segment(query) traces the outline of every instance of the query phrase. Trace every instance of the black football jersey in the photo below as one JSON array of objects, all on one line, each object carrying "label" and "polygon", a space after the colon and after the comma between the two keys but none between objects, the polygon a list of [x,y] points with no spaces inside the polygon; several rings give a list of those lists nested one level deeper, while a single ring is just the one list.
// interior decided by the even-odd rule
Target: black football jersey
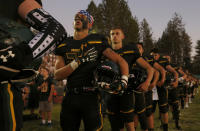
[{"label": "black football jersey", "polygon": [[170,65],[170,64],[167,58],[165,58],[161,56],[160,57],[158,60],[155,61],[157,62],[164,68],[166,69],[167,66]]},{"label": "black football jersey", "polygon": [[130,91],[133,87],[137,87],[138,85],[138,78],[142,78],[139,76],[141,75],[141,71],[143,71],[139,66],[139,69],[136,65],[136,60],[141,57],[141,56],[137,47],[135,44],[129,44],[118,50],[115,50],[116,52],[126,60],[129,66],[129,74],[128,87],[127,92],[130,88]]},{"label": "black football jersey", "polygon": [[55,51],[55,54],[63,57],[66,65],[70,63],[72,61],[77,57],[82,57],[85,52],[90,49],[94,47],[95,47],[98,52],[98,58],[96,62],[87,62],[80,65],[79,66],[67,79],[68,80],[67,85],[67,86],[71,88],[76,87],[90,86],[91,87],[94,80],[93,72],[101,59],[102,53],[105,49],[110,47],[107,40],[104,36],[96,34],[90,34],[85,38],[81,40],[74,40],[73,37],[71,37],[67,38],[64,42],[57,47]]},{"label": "black football jersey", "polygon": [[176,65],[178,64],[172,63],[171,62],[171,66],[177,71],[178,71],[180,67],[178,66]]},{"label": "black football jersey", "polygon": [[[133,79],[129,79],[129,81],[130,87],[135,88],[137,87],[146,80],[147,76],[147,71],[143,68],[137,64],[135,64],[132,66],[131,75],[132,73],[134,78]],[[152,66],[154,65],[155,61],[152,56],[148,55],[150,56],[142,56],[144,60],[150,64]],[[137,90],[136,88],[135,90]]]},{"label": "black football jersey", "polygon": [[167,73],[166,71],[166,77],[165,84],[168,85],[172,82],[174,77],[173,73],[170,72],[165,68],[169,65],[171,65],[167,58],[165,58],[161,56],[160,57],[157,61],[162,67],[166,69]]},{"label": "black football jersey", "polygon": [[177,71],[178,75],[178,77],[182,77],[184,75],[179,72],[180,67],[176,64],[174,63],[173,63],[170,65]]},{"label": "black football jersey", "polygon": [[126,45],[122,48],[118,50],[114,50],[114,51],[124,58],[128,64],[129,66],[129,70],[131,70],[132,65],[137,62],[135,61],[140,57],[141,57],[138,49],[135,44],[128,44],[130,45]]},{"label": "black football jersey", "polygon": [[153,66],[155,62],[154,58],[152,57],[154,56],[149,55],[147,56],[143,56],[144,59],[153,67]]}]

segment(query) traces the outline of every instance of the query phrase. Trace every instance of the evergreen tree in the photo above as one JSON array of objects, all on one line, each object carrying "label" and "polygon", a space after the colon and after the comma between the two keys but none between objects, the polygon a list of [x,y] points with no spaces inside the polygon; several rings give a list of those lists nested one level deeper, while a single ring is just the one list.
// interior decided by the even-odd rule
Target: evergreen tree
[{"label": "evergreen tree", "polygon": [[94,19],[95,17],[95,20],[93,24],[93,26],[91,32],[95,33],[99,32],[98,31],[97,25],[98,21],[97,19],[99,14],[98,9],[96,5],[93,0],[91,0],[90,5],[89,3],[88,7],[86,11],[88,11],[93,17]]},{"label": "evergreen tree", "polygon": [[[99,4],[97,8],[97,11],[95,11],[97,15],[94,15],[94,18],[96,22],[96,30],[98,30],[98,32],[103,34],[107,36],[109,36],[110,30],[111,28],[116,27],[121,27],[124,32],[126,38],[124,42],[126,43],[130,41],[135,42],[139,40],[139,28],[138,23],[136,18],[133,18],[133,17],[126,1],[124,0],[102,0],[102,3]],[[92,15],[91,11],[92,13],[91,8],[90,10],[88,5],[88,10]],[[91,4],[92,3],[88,4],[91,5]],[[91,2],[93,2],[92,0]]]},{"label": "evergreen tree", "polygon": [[183,66],[188,69],[190,69],[191,65],[191,48],[192,44],[190,36],[185,32],[185,29],[182,33],[182,37],[181,38],[182,42],[180,43],[182,43],[181,52],[182,53],[181,56],[179,63],[183,63]]},{"label": "evergreen tree", "polygon": [[154,46],[152,36],[151,28],[150,28],[148,23],[147,23],[146,19],[143,19],[143,20],[140,25],[140,38],[144,45],[145,52],[148,53],[149,53]]},{"label": "evergreen tree", "polygon": [[195,48],[196,54],[194,57],[193,64],[193,73],[198,74],[200,74],[200,69],[199,71],[200,67],[200,39],[199,41],[198,39],[197,44]]},{"label": "evergreen tree", "polygon": [[158,41],[157,45],[164,54],[167,54],[174,57],[172,57],[172,62],[175,63],[186,66],[186,63],[188,67],[190,65],[191,57],[190,53],[191,51],[191,40],[188,34],[186,33],[183,22],[182,21],[182,17],[175,13],[173,18],[168,22],[167,27],[164,31],[161,37]]}]

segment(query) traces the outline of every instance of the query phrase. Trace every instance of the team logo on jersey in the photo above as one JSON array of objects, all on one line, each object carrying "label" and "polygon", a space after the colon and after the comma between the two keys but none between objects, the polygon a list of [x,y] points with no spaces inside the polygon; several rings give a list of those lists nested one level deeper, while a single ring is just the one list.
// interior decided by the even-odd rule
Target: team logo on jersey
[{"label": "team logo on jersey", "polygon": [[74,49],[74,48],[69,51],[71,52],[66,52],[66,55],[67,59],[72,60],[76,58],[81,57],[83,56],[86,50],[85,50],[87,47],[87,43],[83,44],[81,44],[80,48],[76,49]]},{"label": "team logo on jersey", "polygon": [[9,60],[6,60],[10,57],[13,57],[11,58],[15,57],[15,55],[12,51],[8,51],[8,55],[4,56],[6,55],[1,55],[0,58],[1,58],[3,62],[7,62]]}]

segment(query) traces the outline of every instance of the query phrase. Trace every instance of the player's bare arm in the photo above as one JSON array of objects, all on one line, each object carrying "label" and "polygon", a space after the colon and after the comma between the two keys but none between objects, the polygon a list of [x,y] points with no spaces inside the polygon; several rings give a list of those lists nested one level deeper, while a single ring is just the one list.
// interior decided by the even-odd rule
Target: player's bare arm
[{"label": "player's bare arm", "polygon": [[174,87],[177,87],[178,85],[178,74],[174,68],[170,65],[169,65],[165,68],[167,68],[167,70],[171,72],[172,73],[173,73],[175,81],[170,84]]},{"label": "player's bare arm", "polygon": [[140,58],[138,58],[136,62],[143,68],[146,69],[147,73],[147,80],[146,78],[145,82],[144,82],[137,88],[141,88],[143,91],[147,91],[151,81],[153,77],[154,71],[154,70],[149,63],[145,61],[141,56]]},{"label": "player's bare arm", "polygon": [[155,68],[154,70],[154,75],[153,80],[149,87],[149,90],[152,90],[156,85],[159,79],[160,74],[159,71],[158,72]]},{"label": "player's bare arm", "polygon": [[112,50],[113,49],[107,48],[103,53],[104,57],[105,56],[112,61],[116,63],[120,66],[121,74],[124,75],[128,76],[129,72],[128,63],[119,55]]},{"label": "player's bare arm", "polygon": [[166,77],[166,70],[160,65],[156,62],[155,62],[153,66],[153,67],[159,71],[161,76],[161,80],[160,81],[159,80],[157,84],[159,87],[163,85],[165,81]]},{"label": "player's bare arm", "polygon": [[65,64],[64,60],[62,56],[56,56],[57,58],[55,68],[55,79],[57,80],[61,80],[66,78],[74,71],[71,65],[70,67],[70,64],[66,65]]}]

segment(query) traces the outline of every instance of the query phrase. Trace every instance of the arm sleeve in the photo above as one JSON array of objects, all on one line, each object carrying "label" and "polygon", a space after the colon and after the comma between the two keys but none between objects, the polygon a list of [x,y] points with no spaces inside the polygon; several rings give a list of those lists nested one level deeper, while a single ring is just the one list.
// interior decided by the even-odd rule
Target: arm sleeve
[{"label": "arm sleeve", "polygon": [[55,19],[48,13],[43,9],[41,8],[39,9],[35,9],[28,13],[26,17],[26,20],[30,25],[31,26],[39,31],[39,32],[28,44],[32,51],[33,57],[35,59],[42,56],[47,54],[53,51],[56,47],[67,35],[65,30],[63,26]]}]

